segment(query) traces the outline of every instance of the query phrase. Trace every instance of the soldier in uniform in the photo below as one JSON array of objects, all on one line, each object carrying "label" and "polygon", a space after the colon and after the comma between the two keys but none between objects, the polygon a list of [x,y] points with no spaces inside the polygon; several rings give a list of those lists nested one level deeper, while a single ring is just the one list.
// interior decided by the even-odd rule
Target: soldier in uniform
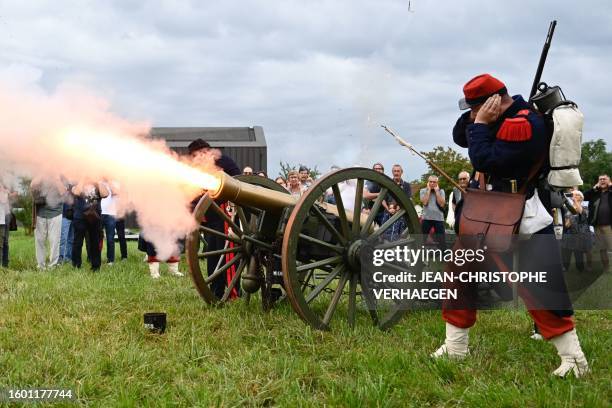
[{"label": "soldier in uniform", "polygon": [[[459,145],[468,149],[470,159],[475,171],[485,173],[487,189],[495,191],[512,192],[511,180],[516,180],[519,188],[526,183],[531,169],[539,167],[538,173],[546,172],[549,142],[549,134],[544,119],[519,95],[510,97],[503,82],[488,74],[473,77],[463,88],[465,98],[459,101],[460,109],[471,109],[461,115],[453,130],[453,140]],[[528,310],[543,337],[554,344],[562,361],[561,365],[553,374],[563,377],[572,371],[577,377],[588,372],[588,363],[581,349],[574,325],[573,313],[567,292],[563,290],[570,310]],[[443,318],[446,322],[446,341],[432,356],[465,357],[468,352],[468,330],[476,322],[476,310],[452,310],[443,307]],[[562,273],[560,254],[552,238],[549,252],[531,254],[539,266],[546,265],[549,269],[531,269],[536,270],[552,270],[560,275],[561,287],[565,289]],[[547,225],[533,235],[552,237],[553,229],[549,220]],[[535,185],[527,185],[527,198],[534,195]]]},{"label": "soldier in uniform", "polygon": [[[215,165],[229,175],[233,177],[242,173],[233,159],[225,155],[215,156]],[[214,229],[223,233],[225,232],[224,220],[216,213],[212,209],[205,213],[207,227]],[[194,158],[201,154],[206,154],[211,148],[209,144],[202,139],[197,139],[189,144],[188,149],[188,154]],[[211,284],[211,289],[215,295],[219,298],[223,297],[227,284],[225,276],[218,276]],[[224,248],[225,243],[224,239],[215,235],[209,234],[206,236],[207,246],[207,251],[220,250]],[[213,273],[221,255],[207,256],[207,271],[209,276]],[[202,196],[195,199],[192,203],[192,207],[196,206]]]}]

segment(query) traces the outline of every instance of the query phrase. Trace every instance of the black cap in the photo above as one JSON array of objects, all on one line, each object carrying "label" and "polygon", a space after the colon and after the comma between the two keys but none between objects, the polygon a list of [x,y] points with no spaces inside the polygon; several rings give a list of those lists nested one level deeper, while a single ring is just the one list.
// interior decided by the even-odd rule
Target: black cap
[{"label": "black cap", "polygon": [[188,151],[190,155],[196,153],[197,151],[211,147],[208,142],[207,142],[200,138],[199,138],[191,142],[188,146]]},{"label": "black cap", "polygon": [[303,165],[299,167],[299,172],[305,171],[309,171],[309,170],[305,165],[304,167]]}]

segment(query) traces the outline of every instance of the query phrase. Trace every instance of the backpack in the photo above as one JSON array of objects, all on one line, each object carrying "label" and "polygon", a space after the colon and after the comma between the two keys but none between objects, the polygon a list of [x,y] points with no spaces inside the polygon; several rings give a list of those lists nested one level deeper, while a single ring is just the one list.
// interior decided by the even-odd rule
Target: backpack
[{"label": "backpack", "polygon": [[88,223],[93,224],[101,220],[101,215],[98,210],[99,200],[96,196],[85,196],[84,199],[83,215],[85,219]]},{"label": "backpack", "polygon": [[566,99],[559,85],[550,87],[544,82],[540,82],[538,86],[539,93],[532,97],[530,101],[535,107],[537,111],[543,114],[551,135],[549,155],[550,170],[547,177],[548,184],[554,189],[559,189],[578,186],[583,184],[578,168],[581,158],[582,132],[584,118],[576,103]]}]

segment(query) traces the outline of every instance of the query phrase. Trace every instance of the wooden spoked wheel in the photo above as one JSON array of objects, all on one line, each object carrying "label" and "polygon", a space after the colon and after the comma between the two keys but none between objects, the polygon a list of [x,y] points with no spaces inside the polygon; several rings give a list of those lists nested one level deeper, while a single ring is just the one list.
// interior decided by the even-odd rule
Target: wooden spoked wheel
[{"label": "wooden spoked wheel", "polygon": [[[265,218],[265,210],[231,203],[234,215],[230,216],[206,194],[199,201],[194,210],[194,216],[200,227],[188,236],[186,242],[186,256],[192,280],[201,297],[209,304],[225,303],[230,297],[232,290],[238,287],[241,278],[246,270],[260,267],[258,251],[263,250],[273,252],[273,246],[269,243],[268,230],[263,226],[264,218],[268,223],[272,217]],[[284,188],[270,179],[259,176],[236,176],[240,181],[277,191],[288,193]],[[225,277],[228,269],[235,267],[235,273],[221,297],[216,296],[211,288],[211,284],[214,279],[221,276]],[[215,230],[206,225],[205,218],[206,211],[212,211],[221,217],[229,227],[228,232]],[[201,253],[199,248],[206,247],[206,238],[209,234],[215,236],[224,241],[224,248],[217,250],[205,250]],[[207,270],[206,261],[209,256],[220,256],[219,260],[215,267],[214,272],[209,276]],[[228,253],[234,255],[230,261],[225,260]]]},{"label": "wooden spoked wheel", "polygon": [[[352,328],[362,315],[382,329],[387,329],[400,320],[404,312],[398,303],[377,301],[363,291],[362,283],[361,250],[374,241],[384,245],[390,245],[381,239],[398,220],[403,220],[404,226],[395,244],[411,241],[411,235],[420,233],[418,218],[411,199],[387,176],[366,168],[348,168],[331,173],[321,178],[304,193],[296,205],[287,223],[282,246],[282,261],[285,289],[292,306],[302,319],[316,329],[329,329],[333,317],[337,321],[345,319]],[[353,208],[361,209],[363,201],[363,188],[370,183],[376,183],[380,188],[380,193],[373,203],[368,216],[359,211],[348,211]],[[399,210],[379,226],[375,224],[375,219],[383,204],[383,200],[392,200],[399,204]],[[330,215],[322,199],[326,193],[334,198],[338,215]],[[352,203],[342,202],[348,185],[354,186]]]}]

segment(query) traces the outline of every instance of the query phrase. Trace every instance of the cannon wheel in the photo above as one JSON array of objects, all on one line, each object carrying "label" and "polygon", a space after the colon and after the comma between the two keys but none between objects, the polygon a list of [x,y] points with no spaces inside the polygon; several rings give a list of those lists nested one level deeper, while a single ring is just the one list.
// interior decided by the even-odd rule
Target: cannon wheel
[{"label": "cannon wheel", "polygon": [[[288,221],[282,245],[282,261],[285,289],[292,306],[301,318],[313,327],[319,329],[328,329],[333,315],[346,319],[352,328],[355,324],[357,310],[369,314],[375,325],[384,330],[392,326],[400,320],[405,312],[396,304],[387,304],[382,308],[377,308],[370,297],[362,295],[357,289],[361,286],[361,269],[359,257],[360,249],[367,239],[374,239],[388,229],[394,222],[403,217],[407,227],[403,232],[400,239],[410,240],[410,234],[419,234],[420,230],[417,214],[411,201],[400,188],[388,177],[367,168],[350,168],[336,171],[321,178],[304,193],[296,205]],[[354,208],[361,207],[365,182],[370,181],[377,183],[381,188],[381,193],[374,202],[371,213],[362,227],[359,221],[360,212],[351,219],[347,215],[340,191],[340,184],[349,180],[356,184],[355,203]],[[401,209],[379,228],[372,226],[376,212],[381,207],[383,199],[389,193],[399,204]],[[328,258],[298,261],[298,243],[307,241],[310,245],[319,245],[328,249],[332,255]],[[326,242],[307,235],[304,225],[307,220],[315,218],[334,238],[334,243]],[[338,209],[338,216],[335,224],[326,217],[320,200],[328,189],[332,190]],[[336,309],[345,309],[346,313],[343,317]],[[363,302],[358,305],[358,295]]]},{"label": "cannon wheel", "polygon": [[[252,237],[257,235],[258,221],[261,210],[248,207],[242,207],[234,203],[236,217],[230,220],[206,193],[200,200],[194,209],[193,214],[200,227],[188,235],[186,242],[186,256],[191,278],[200,296],[209,304],[225,303],[230,297],[231,290],[237,285],[243,272],[252,262],[253,257],[252,252],[254,245],[264,245],[271,246],[263,242],[255,243]],[[212,279],[208,278],[205,257],[213,255],[224,255],[234,253],[234,258],[228,263],[222,262],[223,256],[211,276],[215,277],[225,273],[228,268],[234,265],[236,266],[236,273],[235,277],[228,286],[223,297],[219,299],[212,291],[210,285]],[[229,235],[206,227],[205,223],[201,224],[204,220],[204,215],[210,209],[216,212],[229,223],[236,234]],[[235,177],[241,181],[281,192],[288,193],[286,189],[270,179],[255,175],[251,176],[240,175]],[[217,235],[226,241],[225,248],[221,250],[199,252],[200,245],[204,242],[204,237],[209,234]],[[244,236],[249,236],[250,241],[245,240]],[[234,244],[231,249],[229,243]],[[237,218],[240,222],[235,222]]]}]

